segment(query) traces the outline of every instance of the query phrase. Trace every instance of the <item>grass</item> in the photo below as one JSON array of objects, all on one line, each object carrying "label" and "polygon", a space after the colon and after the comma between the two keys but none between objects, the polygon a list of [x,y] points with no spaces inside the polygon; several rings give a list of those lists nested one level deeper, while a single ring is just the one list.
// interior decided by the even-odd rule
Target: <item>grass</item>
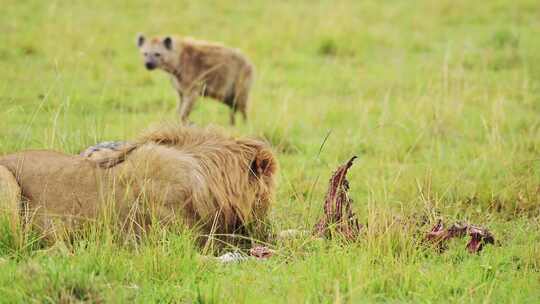
[{"label": "grass", "polygon": [[[242,49],[258,67],[248,123],[229,128],[227,108],[212,101],[200,101],[190,119],[201,125],[219,124],[236,134],[264,136],[276,146],[281,166],[278,194],[270,218],[277,229],[310,229],[322,212],[322,203],[331,171],[354,154],[361,157],[350,173],[351,194],[361,221],[370,225],[363,240],[348,246],[306,238],[274,244],[278,256],[264,262],[222,265],[201,259],[188,234],[160,233],[144,242],[126,247],[103,236],[43,249],[30,239],[22,243],[5,228],[0,237],[0,302],[232,302],[326,302],[537,302],[540,297],[540,64],[540,5],[534,0],[473,2],[459,1],[232,1],[22,1],[4,0],[0,22],[0,154],[31,148],[56,149],[73,153],[99,141],[131,138],[154,122],[174,119],[176,97],[165,74],[144,71],[135,44],[136,33],[177,33],[220,42]],[[489,246],[479,255],[469,255],[464,251],[465,241],[454,241],[443,255],[417,244],[419,233],[430,226],[402,225],[423,217],[432,222],[440,216],[449,221],[465,220],[491,228],[501,246]]]}]

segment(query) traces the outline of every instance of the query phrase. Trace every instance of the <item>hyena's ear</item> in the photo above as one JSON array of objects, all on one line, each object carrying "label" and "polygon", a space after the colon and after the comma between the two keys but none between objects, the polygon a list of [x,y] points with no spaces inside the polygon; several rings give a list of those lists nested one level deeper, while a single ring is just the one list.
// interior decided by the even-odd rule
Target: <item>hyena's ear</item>
[{"label": "hyena's ear", "polygon": [[170,37],[166,37],[163,39],[163,43],[166,49],[171,50],[172,50],[173,45],[172,40],[172,38]]},{"label": "hyena's ear", "polygon": [[140,47],[144,44],[146,38],[145,37],[143,34],[138,34],[137,37],[137,46]]},{"label": "hyena's ear", "polygon": [[254,160],[251,163],[250,169],[252,173],[257,177],[272,177],[277,170],[278,165],[276,160],[271,150],[267,148],[261,148],[257,153]]}]

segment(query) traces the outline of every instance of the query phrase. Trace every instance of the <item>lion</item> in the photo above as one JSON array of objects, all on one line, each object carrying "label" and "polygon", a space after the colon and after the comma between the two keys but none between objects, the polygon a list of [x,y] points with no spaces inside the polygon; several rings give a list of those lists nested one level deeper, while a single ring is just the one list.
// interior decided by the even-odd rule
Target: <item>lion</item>
[{"label": "lion", "polygon": [[138,227],[144,230],[156,221],[161,224],[180,223],[189,227],[197,228],[201,234],[236,234],[249,224],[264,219],[272,202],[275,190],[275,176],[278,169],[278,162],[269,145],[261,140],[249,138],[236,138],[228,136],[215,129],[176,125],[163,125],[143,133],[137,140],[117,147],[109,153],[98,153],[85,156],[71,155],[49,150],[24,151],[0,157],[0,198],[3,209],[12,221],[21,216],[46,236],[55,235],[61,229],[74,230],[82,224],[95,219],[106,210],[114,212],[119,218],[122,227]]}]

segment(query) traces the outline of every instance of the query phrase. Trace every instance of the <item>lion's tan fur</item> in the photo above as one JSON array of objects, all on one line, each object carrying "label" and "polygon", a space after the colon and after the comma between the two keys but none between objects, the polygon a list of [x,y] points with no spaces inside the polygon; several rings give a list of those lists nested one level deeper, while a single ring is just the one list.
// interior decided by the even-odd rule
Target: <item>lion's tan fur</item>
[{"label": "lion's tan fur", "polygon": [[[205,232],[231,233],[243,225],[265,217],[274,193],[274,178],[277,167],[277,162],[267,144],[257,140],[232,138],[212,129],[199,129],[192,127],[162,126],[144,134],[134,142],[135,148],[130,148],[121,156],[111,156],[123,158],[110,167],[97,160],[50,151],[29,151],[12,154],[0,158],[0,168],[6,168],[15,178],[22,191],[22,201],[33,217],[36,225],[45,231],[54,230],[57,223],[70,227],[88,219],[95,219],[101,211],[111,207],[124,223],[134,220],[134,213],[141,215],[142,221],[152,218],[165,223],[179,219],[189,225],[199,224]],[[136,225],[143,227],[150,223],[144,222]]]}]

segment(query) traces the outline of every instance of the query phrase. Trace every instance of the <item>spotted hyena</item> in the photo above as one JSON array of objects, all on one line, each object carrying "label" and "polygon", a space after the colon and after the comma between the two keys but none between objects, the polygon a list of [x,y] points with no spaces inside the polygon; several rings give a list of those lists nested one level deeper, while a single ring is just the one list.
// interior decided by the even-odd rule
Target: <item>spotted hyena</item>
[{"label": "spotted hyena", "polygon": [[253,81],[254,71],[253,66],[246,57],[237,50],[229,48],[219,44],[187,38],[170,36],[147,38],[143,35],[138,35],[137,43],[143,58],[145,66],[148,70],[160,69],[170,74],[175,88],[179,96],[178,113],[182,122],[186,122],[195,102],[199,96],[206,96],[223,102],[231,108],[230,119],[231,124],[235,124],[235,115],[238,110],[246,120],[247,118],[247,108],[250,89]]}]

